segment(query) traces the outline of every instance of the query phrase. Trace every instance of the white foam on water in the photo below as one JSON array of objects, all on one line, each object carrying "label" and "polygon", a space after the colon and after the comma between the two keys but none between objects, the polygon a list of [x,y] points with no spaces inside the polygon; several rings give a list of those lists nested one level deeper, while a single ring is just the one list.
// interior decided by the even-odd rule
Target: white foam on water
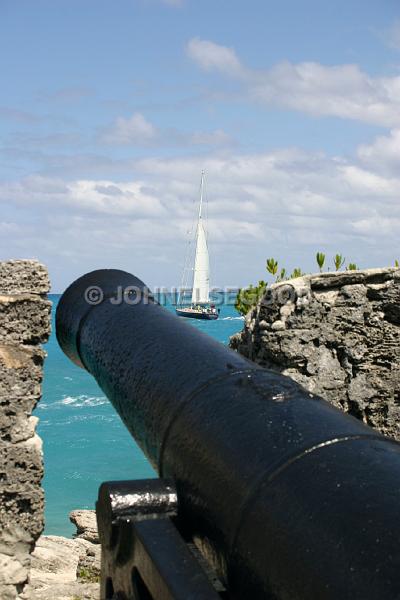
[{"label": "white foam on water", "polygon": [[94,407],[102,405],[108,403],[108,400],[103,396],[98,397],[82,394],[78,396],[65,396],[60,400],[58,400],[52,403],[39,403],[37,408],[46,409],[51,409],[71,406],[71,407],[75,408],[90,407]]},{"label": "white foam on water", "polygon": [[65,405],[72,404],[76,402],[76,398],[72,397],[67,397],[60,401],[60,403]]},{"label": "white foam on water", "polygon": [[117,414],[112,414],[108,417],[104,417],[103,415],[93,414],[84,414],[81,413],[77,414],[73,414],[72,416],[68,416],[57,422],[53,421],[54,424],[63,425],[61,426],[76,424],[74,423],[89,422],[97,422],[102,421],[111,423],[115,422],[118,418]]},{"label": "white foam on water", "polygon": [[239,316],[235,317],[227,316],[229,317],[224,317],[219,320],[244,320],[244,316]]},{"label": "white foam on water", "polygon": [[103,396],[99,397],[94,397],[83,394],[76,397],[67,396],[58,402],[63,405],[71,405],[75,407],[92,407],[102,405],[108,403],[107,399]]}]

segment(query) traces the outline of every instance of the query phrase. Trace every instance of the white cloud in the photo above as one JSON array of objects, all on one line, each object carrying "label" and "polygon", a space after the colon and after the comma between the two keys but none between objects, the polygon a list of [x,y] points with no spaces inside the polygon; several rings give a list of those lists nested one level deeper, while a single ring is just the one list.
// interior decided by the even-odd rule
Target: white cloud
[{"label": "white cloud", "polygon": [[392,198],[397,204],[397,197],[399,193],[399,179],[383,177],[377,174],[370,172],[365,169],[350,164],[349,166],[339,167],[339,172],[342,176],[344,181],[351,187],[351,189],[365,195],[379,196],[383,198]]},{"label": "white cloud", "polygon": [[192,59],[203,69],[210,70],[216,69],[232,75],[239,75],[243,72],[243,68],[233,49],[215,43],[207,40],[202,40],[198,38],[192,38],[187,45],[187,54]]},{"label": "white cloud", "polygon": [[397,176],[400,171],[400,129],[393,129],[388,136],[379,136],[372,143],[359,146],[357,153],[360,160],[371,168],[376,169],[387,174],[392,173]]},{"label": "white cloud", "polygon": [[264,74],[252,78],[249,93],[252,98],[262,103],[298,110],[316,116],[333,116],[358,120],[384,126],[390,126],[400,122],[400,77],[386,78],[371,78],[361,71],[357,65],[324,66],[317,63],[308,63],[292,64],[287,62],[276,66]]},{"label": "white cloud", "polygon": [[154,125],[147,120],[141,113],[136,112],[129,118],[118,117],[114,125],[103,134],[102,138],[106,143],[117,144],[139,144],[146,143],[155,139],[157,135],[157,130]]},{"label": "white cloud", "polygon": [[284,61],[268,70],[255,70],[243,66],[233,49],[222,46],[210,41],[195,38],[189,41],[187,48],[188,54],[201,69],[208,70],[217,70],[242,82],[243,92],[250,99],[261,104],[300,111],[316,116],[332,116],[358,120],[387,127],[400,126],[400,76],[386,77],[372,77],[362,71],[358,65],[348,64],[333,66],[325,66],[315,62],[307,62],[296,64]]},{"label": "white cloud", "polygon": [[12,184],[4,184],[0,188],[0,200],[6,200],[18,206],[29,206],[33,204],[42,210],[50,208],[54,211],[64,210],[68,212],[72,210],[77,214],[86,214],[90,213],[92,217],[107,215],[115,217],[128,216],[135,219],[144,217],[151,218],[163,216],[167,212],[158,199],[142,190],[143,183],[139,181],[127,183],[104,180],[79,180],[68,182],[63,182],[58,179],[39,176],[30,176],[20,182]]},{"label": "white cloud", "polygon": [[232,145],[233,139],[221,129],[210,131],[183,132],[174,128],[157,128],[140,113],[136,112],[129,118],[118,117],[113,125],[102,131],[99,139],[102,143],[115,145],[158,146],[189,146],[196,145],[215,146]]},{"label": "white cloud", "polygon": [[[398,236],[400,229],[400,217],[386,216],[376,214],[374,219],[360,219],[355,221],[353,225],[355,230],[364,235],[374,237],[377,230],[379,231],[382,236],[389,236],[392,238]],[[398,251],[398,247],[394,246],[394,252]]]},{"label": "white cloud", "polygon": [[[151,283],[172,285],[179,283],[185,247],[185,234],[191,228],[196,212],[201,168],[206,170],[206,195],[208,206],[213,283],[240,285],[264,277],[265,257],[274,256],[289,269],[297,265],[307,270],[315,269],[314,254],[318,249],[330,255],[339,252],[364,267],[388,264],[395,258],[400,231],[400,175],[387,175],[360,161],[347,161],[294,149],[265,153],[178,157],[173,159],[149,158],[131,162],[130,172],[134,174],[129,182],[117,178],[99,179],[72,179],[32,176],[19,181],[0,184],[0,202],[2,206],[0,249],[3,256],[19,256],[36,255],[50,266],[57,290],[74,277],[87,270],[112,265],[132,271]],[[34,213],[36,226],[30,225]],[[17,225],[21,233],[15,235]]]}]

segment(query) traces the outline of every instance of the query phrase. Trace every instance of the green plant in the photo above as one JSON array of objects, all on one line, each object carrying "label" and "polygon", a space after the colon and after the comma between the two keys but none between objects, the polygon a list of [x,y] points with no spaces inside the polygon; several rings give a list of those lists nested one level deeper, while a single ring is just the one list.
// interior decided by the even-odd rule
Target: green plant
[{"label": "green plant", "polygon": [[297,267],[296,269],[295,267],[290,277],[292,279],[297,278],[303,276],[304,274],[301,269],[302,268]]},{"label": "green plant", "polygon": [[316,260],[319,267],[320,273],[322,270],[323,266],[325,262],[325,254],[321,252],[317,252],[316,256]]},{"label": "green plant", "polygon": [[100,580],[100,576],[99,572],[95,569],[92,570],[92,569],[84,567],[80,567],[77,572],[77,579],[84,583],[98,583]]},{"label": "green plant", "polygon": [[235,307],[238,312],[243,315],[246,315],[257,303],[262,297],[264,293],[267,286],[266,282],[265,283],[263,280],[259,281],[257,286],[250,285],[248,288],[243,288],[238,291],[235,302]]},{"label": "green plant", "polygon": [[399,263],[400,262],[396,259],[394,263],[394,266],[397,268],[400,266]]},{"label": "green plant", "polygon": [[357,270],[357,265],[354,263],[349,263],[348,268],[347,266],[347,270]]},{"label": "green plant", "polygon": [[336,271],[340,270],[340,268],[344,265],[345,259],[341,254],[336,254],[334,258],[334,263]]},{"label": "green plant", "polygon": [[277,283],[279,281],[283,281],[287,279],[286,274],[286,269],[284,268],[282,268],[279,274],[276,278]]},{"label": "green plant", "polygon": [[256,302],[257,297],[256,294],[256,288],[251,285],[247,288],[240,288],[237,294],[234,305],[236,309],[240,314],[245,315]]},{"label": "green plant", "polygon": [[266,267],[268,272],[273,275],[276,275],[278,268],[278,262],[273,258],[268,258],[267,260]]}]

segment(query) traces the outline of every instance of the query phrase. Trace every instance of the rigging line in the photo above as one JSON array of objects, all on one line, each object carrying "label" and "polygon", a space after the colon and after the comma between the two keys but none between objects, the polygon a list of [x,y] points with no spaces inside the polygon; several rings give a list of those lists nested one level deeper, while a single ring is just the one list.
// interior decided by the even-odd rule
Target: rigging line
[{"label": "rigging line", "polygon": [[[185,301],[186,291],[189,281],[189,274],[191,270],[189,267],[190,263],[192,262],[193,248],[192,242],[194,241],[193,237],[194,228],[196,220],[194,216],[192,222],[190,229],[186,232],[187,238],[184,263],[181,281],[181,288],[179,292],[178,299],[178,305],[182,305]],[[194,205],[194,199],[193,202]]]},{"label": "rigging line", "polygon": [[[208,251],[209,239],[209,210],[208,193],[205,184],[205,171],[203,171],[203,193],[205,208],[204,212],[205,216],[205,234],[207,249]],[[208,273],[210,274],[210,263]]]}]

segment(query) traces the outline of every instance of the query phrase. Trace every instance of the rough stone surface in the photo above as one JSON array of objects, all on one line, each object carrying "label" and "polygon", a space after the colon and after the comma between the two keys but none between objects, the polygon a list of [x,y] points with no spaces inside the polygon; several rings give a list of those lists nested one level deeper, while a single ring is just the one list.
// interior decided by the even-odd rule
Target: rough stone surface
[{"label": "rough stone surface", "polygon": [[26,346],[0,342],[0,403],[3,411],[10,410],[9,416],[14,417],[16,406],[24,412],[28,413],[32,411],[40,397],[41,391],[42,371],[45,354],[43,350],[36,346]]},{"label": "rough stone surface", "polygon": [[48,272],[45,266],[34,260],[13,260],[0,262],[0,294],[5,294],[10,295],[24,293],[22,294],[30,293],[44,295],[48,293],[50,286]]},{"label": "rough stone surface", "polygon": [[99,599],[99,583],[93,580],[99,577],[100,569],[100,547],[81,539],[72,539],[56,536],[42,536],[38,541],[32,556],[30,579],[30,584],[27,591],[29,599],[36,600],[70,600],[74,597],[93,599]]},{"label": "rough stone surface", "polygon": [[43,343],[47,341],[50,333],[49,322],[51,307],[51,302],[40,296],[33,294],[22,294],[18,295],[0,295],[0,342],[20,344],[30,344],[28,345]]},{"label": "rough stone surface", "polygon": [[[79,537],[72,539],[56,536],[42,536],[37,542],[32,558],[29,587],[25,591],[24,597],[28,600],[70,600],[74,598],[93,600],[98,600],[100,592],[101,547],[98,542],[97,527],[95,521],[95,512],[87,510],[77,510],[70,513],[70,520],[77,524],[77,533]],[[84,536],[90,537],[97,540],[97,544],[87,540]]]},{"label": "rough stone surface", "polygon": [[31,551],[43,528],[43,493],[41,483],[43,472],[41,439],[35,433],[37,419],[30,414],[40,398],[44,352],[39,345],[47,340],[50,332],[50,303],[45,296],[49,289],[49,282],[46,268],[36,261],[14,261],[0,262],[0,599],[6,600],[26,597],[24,591],[29,574]]},{"label": "rough stone surface", "polygon": [[400,269],[389,268],[310,275],[271,286],[259,304],[246,316],[244,330],[231,338],[231,347],[255,362],[291,377],[306,388],[385,434],[400,441]]},{"label": "rough stone surface", "polygon": [[90,542],[98,544],[99,540],[97,526],[96,515],[94,510],[75,510],[70,513],[69,517],[71,521],[77,528],[77,533],[75,537],[86,540]]}]

